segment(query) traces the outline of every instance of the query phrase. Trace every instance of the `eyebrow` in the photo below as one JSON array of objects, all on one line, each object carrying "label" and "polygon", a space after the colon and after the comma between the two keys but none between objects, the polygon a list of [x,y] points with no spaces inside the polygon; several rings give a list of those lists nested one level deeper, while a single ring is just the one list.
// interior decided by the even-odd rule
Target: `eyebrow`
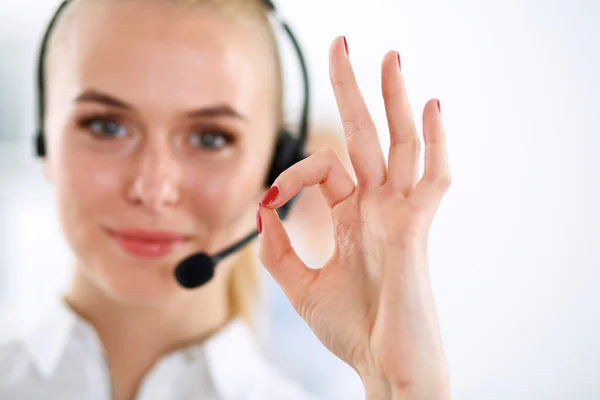
[{"label": "eyebrow", "polygon": [[[82,103],[89,102],[102,104],[111,107],[113,107],[131,111],[135,110],[135,107],[113,96],[94,90],[86,90],[74,99],[74,103]],[[245,121],[248,119],[228,104],[218,104],[211,106],[205,107],[185,112],[185,115],[190,118],[213,117],[231,117]]]},{"label": "eyebrow", "polygon": [[109,95],[93,90],[87,90],[77,96],[74,100],[75,103],[83,103],[88,102],[99,103],[107,106],[119,108],[128,110],[132,110],[135,108],[127,103]]}]

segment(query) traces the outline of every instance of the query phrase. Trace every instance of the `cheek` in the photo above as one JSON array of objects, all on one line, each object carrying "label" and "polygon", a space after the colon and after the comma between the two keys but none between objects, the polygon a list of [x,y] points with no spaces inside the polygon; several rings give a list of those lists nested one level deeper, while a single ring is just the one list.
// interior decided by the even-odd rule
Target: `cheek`
[{"label": "cheek", "polygon": [[61,223],[68,239],[79,248],[88,238],[93,240],[95,232],[99,232],[99,224],[110,222],[106,220],[119,208],[118,203],[122,196],[122,181],[121,172],[124,168],[116,162],[112,163],[103,162],[101,166],[91,157],[79,157],[75,155],[61,158],[55,176],[57,198],[60,211]]},{"label": "cheek", "polygon": [[194,179],[184,186],[191,199],[190,206],[192,213],[204,221],[211,228],[216,228],[220,226],[229,226],[236,223],[243,215],[252,203],[261,187],[256,175],[236,173],[214,173],[202,179]]},{"label": "cheek", "polygon": [[248,230],[249,218],[253,224],[255,210],[258,200],[265,190],[263,175],[267,167],[267,163],[255,160],[253,156],[252,160],[243,158],[235,165],[228,168],[207,170],[201,173],[191,171],[186,175],[190,178],[183,183],[183,190],[189,199],[189,209],[196,219],[201,220],[209,231],[210,236],[222,230],[224,234],[233,234]]}]

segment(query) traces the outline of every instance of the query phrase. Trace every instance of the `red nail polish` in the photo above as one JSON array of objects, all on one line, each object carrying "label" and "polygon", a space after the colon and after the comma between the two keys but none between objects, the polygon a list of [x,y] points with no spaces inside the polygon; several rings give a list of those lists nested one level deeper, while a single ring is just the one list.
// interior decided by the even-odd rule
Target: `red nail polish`
[{"label": "red nail polish", "polygon": [[401,60],[400,55],[401,54],[397,53],[397,58],[398,66],[401,70]]},{"label": "red nail polish", "polygon": [[266,206],[272,203],[277,197],[279,193],[279,188],[278,190],[277,186],[272,186],[265,194],[263,198],[260,203],[261,205]]},{"label": "red nail polish", "polygon": [[345,36],[343,37],[345,48],[346,54],[349,55],[349,50],[347,41]]},{"label": "red nail polish", "polygon": [[442,113],[441,112],[441,107],[440,102],[438,99],[437,102],[438,112]]},{"label": "red nail polish", "polygon": [[257,229],[260,235],[262,232],[262,220],[260,214],[260,204],[257,208],[257,209],[256,217]]}]

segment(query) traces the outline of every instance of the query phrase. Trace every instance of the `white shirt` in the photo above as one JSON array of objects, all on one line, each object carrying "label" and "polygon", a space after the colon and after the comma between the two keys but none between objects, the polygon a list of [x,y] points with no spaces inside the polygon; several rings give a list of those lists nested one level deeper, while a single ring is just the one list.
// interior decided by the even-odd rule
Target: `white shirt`
[{"label": "white shirt", "polygon": [[[56,400],[111,400],[111,386],[108,369],[99,339],[93,327],[80,318],[63,303],[30,333],[7,343],[0,344],[0,400],[29,400],[33,399]],[[304,390],[289,381],[264,357],[252,332],[241,320],[233,320],[219,332],[202,343],[168,354],[159,361],[142,382],[136,400],[309,400],[309,396]]]}]

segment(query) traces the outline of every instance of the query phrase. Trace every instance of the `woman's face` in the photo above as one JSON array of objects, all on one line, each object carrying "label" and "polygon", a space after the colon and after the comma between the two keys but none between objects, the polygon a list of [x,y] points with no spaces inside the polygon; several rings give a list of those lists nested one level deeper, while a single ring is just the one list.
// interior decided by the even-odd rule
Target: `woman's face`
[{"label": "woman's face", "polygon": [[132,0],[75,3],[59,29],[49,58],[46,133],[49,152],[46,170],[56,189],[63,230],[76,255],[81,272],[113,296],[132,302],[155,301],[179,290],[172,274],[177,262],[197,251],[216,252],[253,230],[256,205],[264,189],[265,176],[271,160],[276,130],[276,65],[267,42],[257,27],[228,20],[211,10],[199,7],[177,7],[162,1]]}]

